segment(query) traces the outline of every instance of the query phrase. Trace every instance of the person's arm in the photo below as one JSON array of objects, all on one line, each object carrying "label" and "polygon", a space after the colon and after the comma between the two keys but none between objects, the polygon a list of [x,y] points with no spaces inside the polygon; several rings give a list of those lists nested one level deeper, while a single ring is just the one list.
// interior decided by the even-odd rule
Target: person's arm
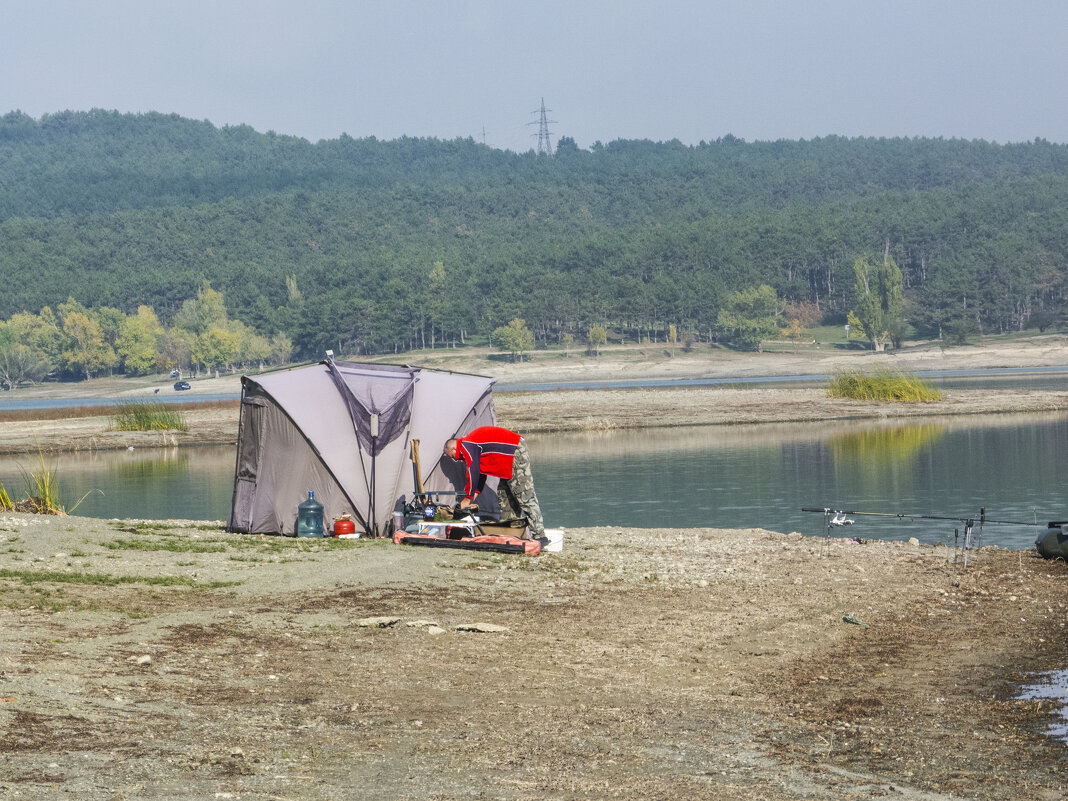
[{"label": "person's arm", "polygon": [[477,444],[460,441],[459,446],[460,454],[466,468],[466,481],[464,489],[464,497],[459,504],[461,508],[465,508],[476,505],[473,499],[482,492],[486,482],[486,477],[481,471],[480,465],[481,449]]}]

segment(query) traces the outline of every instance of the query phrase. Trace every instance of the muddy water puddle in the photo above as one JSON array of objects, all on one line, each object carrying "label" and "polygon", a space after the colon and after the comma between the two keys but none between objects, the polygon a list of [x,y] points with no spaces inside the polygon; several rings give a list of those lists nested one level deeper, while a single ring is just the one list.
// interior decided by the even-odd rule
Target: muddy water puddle
[{"label": "muddy water puddle", "polygon": [[1038,682],[1023,687],[1018,697],[1022,700],[1049,700],[1061,704],[1054,721],[1049,724],[1047,732],[1050,736],[1068,744],[1068,668],[1038,675]]}]

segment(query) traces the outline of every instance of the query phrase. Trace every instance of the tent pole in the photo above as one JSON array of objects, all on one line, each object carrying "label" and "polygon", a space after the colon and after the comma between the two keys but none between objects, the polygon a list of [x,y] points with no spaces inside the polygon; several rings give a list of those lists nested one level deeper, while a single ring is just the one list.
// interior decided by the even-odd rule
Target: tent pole
[{"label": "tent pole", "polygon": [[372,537],[377,537],[378,533],[375,507],[376,483],[376,462],[377,442],[379,434],[379,413],[372,413],[370,416],[370,431],[372,444],[371,451],[370,503],[370,523],[371,531],[369,532]]},{"label": "tent pole", "polygon": [[424,495],[424,489],[421,474],[421,469],[419,451],[419,439],[412,439],[410,445],[410,457],[413,464],[413,471],[414,487],[416,495]]}]

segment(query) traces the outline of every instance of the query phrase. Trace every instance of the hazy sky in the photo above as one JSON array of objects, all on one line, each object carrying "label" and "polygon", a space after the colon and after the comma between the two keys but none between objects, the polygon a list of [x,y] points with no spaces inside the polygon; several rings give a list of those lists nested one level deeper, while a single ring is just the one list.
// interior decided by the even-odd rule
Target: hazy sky
[{"label": "hazy sky", "polygon": [[431,136],[446,139],[469,136],[497,147],[523,151],[536,146],[541,98],[550,112],[552,140],[571,135],[581,147],[624,137],[697,143],[730,134],[749,140],[810,138],[823,135],[956,137],[1004,142],[1041,138],[1068,143],[1068,0],[779,0],[528,0],[66,0],[0,0],[0,113],[18,109],[35,117],[63,110],[114,109],[125,112],[157,111],[309,138]]}]

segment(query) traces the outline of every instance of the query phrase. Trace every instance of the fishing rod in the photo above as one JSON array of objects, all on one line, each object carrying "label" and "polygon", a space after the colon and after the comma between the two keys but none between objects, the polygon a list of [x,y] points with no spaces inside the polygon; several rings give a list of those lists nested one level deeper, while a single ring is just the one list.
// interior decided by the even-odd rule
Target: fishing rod
[{"label": "fishing rod", "polygon": [[[803,507],[801,511],[820,513],[824,515],[825,528],[829,537],[832,526],[845,526],[854,523],[847,516],[865,516],[915,520],[932,520],[958,522],[964,524],[963,563],[966,569],[968,562],[968,552],[972,545],[972,533],[976,523],[976,516],[948,516],[898,512],[872,512],[834,509],[829,507],[816,508]],[[987,524],[1037,526],[1037,521],[1029,522],[994,520],[986,518],[985,507],[980,507],[978,518],[979,525],[978,547],[982,547],[983,526]],[[956,553],[959,549],[959,530],[955,528],[954,549]],[[954,556],[954,566],[958,556]]]},{"label": "fishing rod", "polygon": [[986,517],[984,508],[980,508],[980,515],[954,516],[944,516],[913,513],[897,512],[886,513],[882,512],[870,512],[849,510],[826,507],[818,508],[803,507],[800,511],[828,514],[862,516],[887,517],[902,519],[918,519],[948,521],[954,521],[964,523],[978,519],[981,524],[992,524],[1030,526],[1037,526],[1037,521],[1026,522],[1016,521],[994,520]]}]

